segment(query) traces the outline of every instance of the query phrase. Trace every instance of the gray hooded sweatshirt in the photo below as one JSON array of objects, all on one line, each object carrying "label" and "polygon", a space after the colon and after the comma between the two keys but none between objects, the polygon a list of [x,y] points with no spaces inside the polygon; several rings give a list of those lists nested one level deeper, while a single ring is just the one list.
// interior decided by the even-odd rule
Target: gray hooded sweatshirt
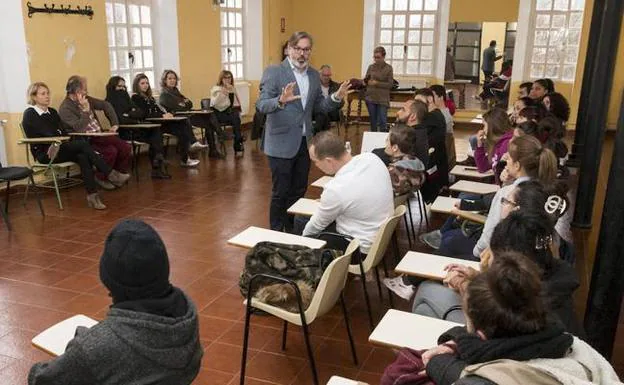
[{"label": "gray hooded sweatshirt", "polygon": [[186,297],[188,306],[186,314],[181,317],[174,318],[115,308],[111,309],[104,320],[90,329],[79,328],[75,337],[68,345],[65,353],[53,360],[35,364],[31,369],[28,379],[28,385],[111,385],[115,384],[124,385],[189,385],[199,372],[203,351],[199,339],[198,322],[196,310],[190,298]]}]

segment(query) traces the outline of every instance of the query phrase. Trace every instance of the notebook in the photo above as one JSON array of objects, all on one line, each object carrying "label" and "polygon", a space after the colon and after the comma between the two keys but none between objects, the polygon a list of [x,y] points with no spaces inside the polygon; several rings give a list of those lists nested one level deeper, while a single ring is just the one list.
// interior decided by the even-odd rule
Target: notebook
[{"label": "notebook", "polygon": [[45,330],[33,338],[31,342],[36,347],[54,356],[58,356],[63,354],[69,342],[74,338],[77,327],[82,326],[90,328],[99,322],[85,315],[79,314],[58,323]]}]

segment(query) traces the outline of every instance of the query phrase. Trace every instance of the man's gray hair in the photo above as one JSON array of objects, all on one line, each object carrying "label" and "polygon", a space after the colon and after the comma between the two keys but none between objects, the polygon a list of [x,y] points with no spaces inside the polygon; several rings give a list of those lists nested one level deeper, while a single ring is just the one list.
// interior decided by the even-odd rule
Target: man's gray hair
[{"label": "man's gray hair", "polygon": [[320,66],[319,71],[320,72],[324,69],[326,68],[331,70],[332,69],[331,65],[327,64],[324,64]]},{"label": "man's gray hair", "polygon": [[288,40],[288,46],[291,47],[295,47],[300,40],[302,39],[306,39],[310,40],[310,44],[312,47],[313,43],[313,39],[312,37],[309,33],[302,31],[297,31],[292,34]]},{"label": "man's gray hair", "polygon": [[86,79],[84,77],[77,75],[72,75],[68,80],[66,86],[66,93],[69,94],[76,94],[77,92],[83,88],[84,83]]}]

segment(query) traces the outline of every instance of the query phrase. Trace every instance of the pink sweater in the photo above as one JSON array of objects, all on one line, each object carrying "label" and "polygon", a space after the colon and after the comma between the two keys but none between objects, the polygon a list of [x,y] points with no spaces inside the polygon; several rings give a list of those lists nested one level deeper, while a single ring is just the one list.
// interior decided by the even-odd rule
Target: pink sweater
[{"label": "pink sweater", "polygon": [[494,145],[492,152],[491,163],[488,158],[488,154],[487,154],[484,146],[480,147],[477,147],[474,153],[474,156],[478,171],[482,173],[486,172],[491,169],[496,172],[496,165],[501,158],[508,150],[508,145],[513,136],[513,130],[510,130],[502,136]]}]

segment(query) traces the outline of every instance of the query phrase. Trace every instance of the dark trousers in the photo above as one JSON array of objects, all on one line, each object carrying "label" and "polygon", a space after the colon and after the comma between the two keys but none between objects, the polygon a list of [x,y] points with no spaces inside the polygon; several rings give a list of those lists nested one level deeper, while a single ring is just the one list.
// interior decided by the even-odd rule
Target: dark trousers
[{"label": "dark trousers", "polygon": [[[217,149],[215,140],[215,136],[220,130],[219,123],[214,113],[206,115],[205,114],[199,115],[191,115],[191,123],[204,129],[206,138],[208,142],[210,152],[214,152],[218,150]],[[193,140],[191,144],[195,142],[197,140]]]},{"label": "dark trousers", "polygon": [[[111,168],[123,173],[128,173],[130,169],[130,159],[132,155],[132,146],[117,136],[105,136],[103,137],[92,137],[90,140],[91,147],[100,154],[103,159]],[[108,176],[103,173],[98,172],[96,175],[100,180],[106,180]]]},{"label": "dark trousers", "polygon": [[194,135],[190,121],[187,119],[179,121],[165,122],[162,127],[163,132],[174,135],[178,138],[178,145],[180,157],[182,162],[186,162],[188,159],[188,152],[191,144],[197,141]]},{"label": "dark trousers", "polygon": [[270,225],[272,230],[292,232],[293,226],[293,216],[287,214],[287,209],[299,199],[303,197],[307,189],[308,176],[310,168],[310,160],[308,152],[306,138],[302,137],[299,149],[297,153],[294,157],[289,159],[272,157],[268,157],[270,167],[272,175],[272,195],[270,209]]},{"label": "dark trousers", "polygon": [[223,111],[223,112],[215,110],[214,113],[219,123],[232,126],[234,135],[234,139],[233,143],[234,151],[242,151],[242,144],[241,123],[240,114],[237,110],[227,111]]},{"label": "dark trousers", "polygon": [[148,154],[153,167],[159,167],[157,157],[162,159],[163,151],[163,142],[162,131],[158,128],[140,129],[131,132],[130,129],[119,129],[119,134],[122,139],[129,141],[133,139],[136,141],[144,142],[149,145]]},{"label": "dark trousers", "polygon": [[[87,193],[91,194],[97,192],[97,187],[93,168],[95,167],[103,175],[108,176],[113,169],[108,165],[101,156],[96,153],[88,142],[83,140],[76,140],[69,142],[65,142],[60,145],[59,150],[54,163],[70,162],[74,162],[79,165]],[[45,153],[37,160],[41,163],[45,163],[49,162],[49,157]]]},{"label": "dark trousers", "polygon": [[316,133],[328,130],[330,125],[330,122],[335,121],[340,121],[339,110],[333,110],[328,113],[315,111],[313,116],[314,122],[313,132]]},{"label": "dark trousers", "polygon": [[369,113],[370,129],[371,132],[378,132],[376,131],[386,132],[388,131],[387,126],[387,114],[388,106],[387,106],[367,101],[366,102],[367,109]]}]

